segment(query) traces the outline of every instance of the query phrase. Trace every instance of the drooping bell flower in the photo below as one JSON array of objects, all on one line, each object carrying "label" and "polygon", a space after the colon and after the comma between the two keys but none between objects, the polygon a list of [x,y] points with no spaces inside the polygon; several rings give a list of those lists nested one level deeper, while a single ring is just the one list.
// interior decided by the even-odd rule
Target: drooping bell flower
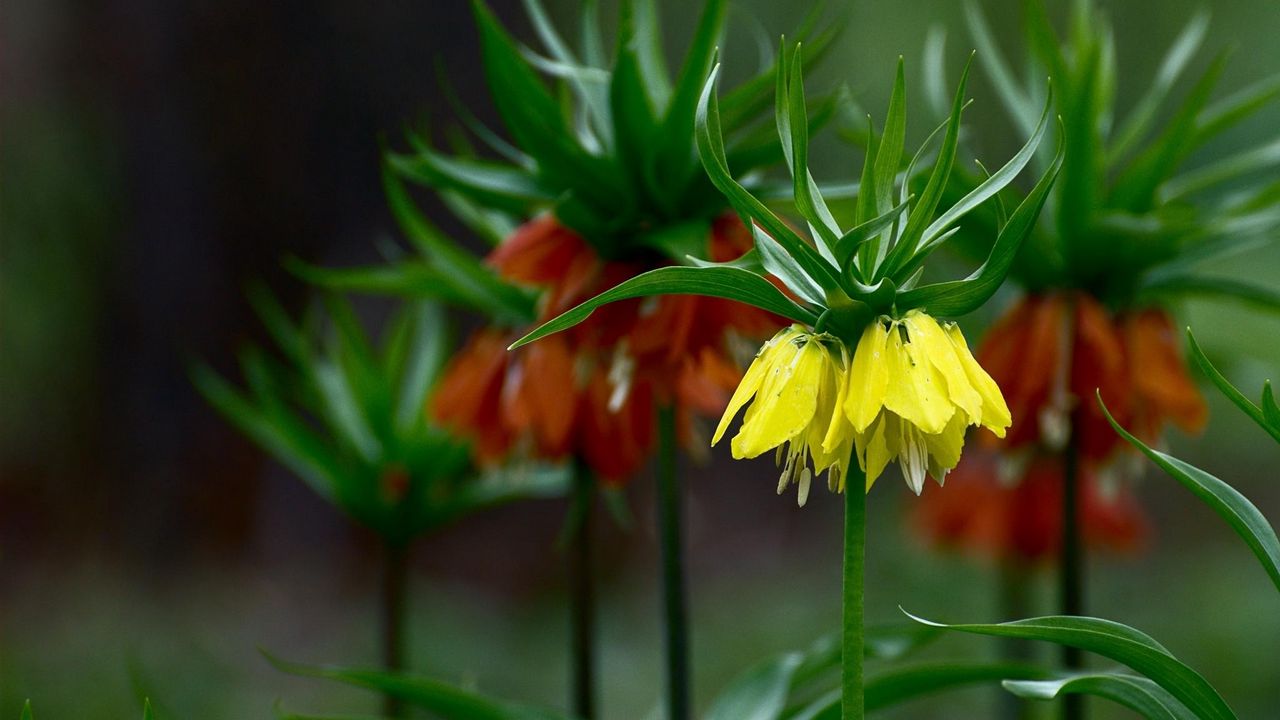
[{"label": "drooping bell flower", "polygon": [[[992,558],[1028,567],[1058,558],[1062,540],[1062,458],[1051,455],[1036,455],[1016,482],[1002,479],[999,470],[1000,460],[994,451],[981,447],[971,450],[948,477],[945,488],[930,488],[911,509],[912,525],[928,544],[983,557]],[[1090,548],[1120,554],[1137,552],[1144,547],[1151,528],[1130,485],[1099,483],[1093,472],[1082,473],[1081,520],[1083,538]]]},{"label": "drooping bell flower", "polygon": [[1025,296],[992,328],[978,348],[978,359],[1004,389],[1016,420],[1004,440],[985,435],[984,443],[1011,458],[1039,452],[1059,453],[1073,438],[1081,458],[1100,472],[1123,461],[1119,455],[1130,451],[1110,427],[1096,402],[1091,401],[1097,391],[1120,421],[1133,427],[1144,441],[1155,442],[1169,422],[1192,434],[1203,428],[1207,413],[1204,401],[1192,381],[1178,347],[1172,323],[1166,311],[1150,308],[1114,314],[1084,292],[1060,292]]},{"label": "drooping bell flower", "polygon": [[[430,412],[443,424],[475,442],[480,458],[496,464],[515,452],[549,460],[580,456],[604,481],[619,482],[633,475],[646,462],[655,442],[654,413],[661,402],[676,407],[684,440],[693,442],[691,414],[716,414],[741,375],[729,346],[734,337],[757,338],[780,324],[770,313],[714,298],[665,297],[617,303],[578,327],[545,343],[508,353],[504,350],[516,337],[510,332],[488,328],[478,331],[446,369],[442,392],[435,397]],[[548,215],[522,225],[486,259],[504,280],[539,289],[538,316],[545,320],[638,274],[644,265],[603,260],[583,239]],[[750,241],[737,218],[728,214],[711,223],[707,255],[733,261]]]},{"label": "drooping bell flower", "polygon": [[[811,245],[732,178],[726,165],[712,76],[701,98],[697,140],[707,172],[741,215],[750,219],[759,265],[737,262],[657,269],[628,281],[554,319],[515,344],[517,352],[532,341],[564,330],[568,336],[596,320],[595,309],[607,312],[630,299],[658,295],[703,295],[743,302],[795,321],[763,345],[728,403],[711,442],[718,443],[739,411],[747,408],[731,446],[734,458],[754,458],[773,449],[782,468],[778,492],[795,483],[801,505],[807,500],[813,477],[827,471],[830,490],[844,491],[846,475],[856,467],[867,491],[891,461],[900,463],[909,486],[919,494],[928,475],[941,482],[960,459],[968,426],[981,426],[1003,435],[1011,415],[998,386],[972,355],[963,336],[953,323],[940,324],[931,313],[955,317],[975,309],[993,294],[1059,169],[1055,160],[1041,176],[1031,196],[1001,229],[989,260],[965,280],[916,287],[923,260],[952,233],[954,223],[1016,175],[1032,156],[1048,122],[1045,114],[1033,138],[1003,170],[957,206],[940,212],[937,206],[951,166],[963,103],[963,81],[925,194],[920,201],[895,185],[876,188],[874,174],[863,171],[863,193],[853,228],[840,228],[810,180],[800,134],[805,123],[798,59],[784,60],[780,73],[780,138],[792,165],[798,208],[815,234]],[[895,166],[902,154],[901,137],[868,152],[867,167]],[[890,116],[903,112],[904,82],[900,66]],[[775,278],[791,293],[787,295],[772,283]],[[888,198],[903,198],[895,208]]]}]

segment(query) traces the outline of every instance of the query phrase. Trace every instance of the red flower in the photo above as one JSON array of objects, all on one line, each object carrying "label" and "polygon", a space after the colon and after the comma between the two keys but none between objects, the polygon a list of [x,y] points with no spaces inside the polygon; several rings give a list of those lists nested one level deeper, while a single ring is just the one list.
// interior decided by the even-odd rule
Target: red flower
[{"label": "red flower", "polygon": [[[1060,550],[1062,531],[1062,483],[1061,460],[1058,456],[1038,455],[1017,481],[1007,484],[1000,480],[997,455],[990,451],[971,451],[947,479],[945,487],[931,487],[913,507],[915,524],[930,543],[979,555],[1031,564],[1056,557]],[[1149,526],[1131,490],[1123,483],[1104,487],[1088,468],[1082,474],[1081,516],[1084,541],[1092,548],[1118,552],[1134,552],[1141,549],[1149,533]]]},{"label": "red flower", "polygon": [[[1002,389],[1014,420],[1004,440],[983,432],[982,441],[988,453],[967,453],[942,489],[926,494],[916,517],[927,536],[942,544],[1035,561],[1058,552],[1062,503],[1062,453],[1074,432],[1081,470],[1083,526],[1086,542],[1114,550],[1135,549],[1146,533],[1146,521],[1124,482],[1116,481],[1134,452],[1111,428],[1095,398],[1098,392],[1116,419],[1146,442],[1156,442],[1169,421],[1191,433],[1203,428],[1206,417],[1205,403],[1188,375],[1169,316],[1162,310],[1147,309],[1114,314],[1085,293],[1053,293],[1025,296],[989,331],[976,355]],[[1008,482],[997,479],[997,465],[1002,465]]]},{"label": "red flower", "polygon": [[[718,414],[740,378],[740,369],[730,358],[727,345],[733,333],[756,339],[773,333],[782,322],[769,313],[728,301],[694,296],[667,296],[609,304],[595,311],[586,322],[508,354],[505,347],[522,333],[485,329],[476,333],[449,364],[430,410],[439,422],[474,441],[479,459],[495,464],[515,450],[553,461],[573,454],[583,459],[604,481],[624,481],[643,465],[655,443],[655,414],[657,406],[675,404],[681,436],[691,439],[691,413]],[[488,257],[488,262],[508,281],[544,289],[538,308],[538,322],[545,321],[658,264],[603,260],[587,242],[548,215],[522,225]],[[707,256],[714,261],[733,260],[751,247],[751,237],[736,216],[726,214],[712,222]]]}]

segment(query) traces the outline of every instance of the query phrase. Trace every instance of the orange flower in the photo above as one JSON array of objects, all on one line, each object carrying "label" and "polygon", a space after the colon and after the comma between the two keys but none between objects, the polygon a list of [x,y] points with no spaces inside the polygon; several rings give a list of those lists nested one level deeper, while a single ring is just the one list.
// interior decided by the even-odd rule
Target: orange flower
[{"label": "orange flower", "polygon": [[1062,453],[1074,432],[1081,470],[1083,527],[1086,541],[1103,549],[1133,550],[1145,535],[1147,523],[1122,478],[1133,452],[1111,428],[1094,397],[1098,391],[1117,420],[1146,442],[1156,442],[1168,421],[1191,433],[1203,428],[1206,417],[1205,403],[1190,378],[1168,314],[1155,308],[1113,314],[1087,294],[1061,292],[1025,296],[997,323],[981,343],[976,356],[1004,391],[1014,422],[1003,440],[983,432],[982,442],[988,452],[967,454],[942,488],[925,496],[916,516],[917,523],[936,543],[1035,561],[1058,553],[1062,503]]},{"label": "orange flower", "polygon": [[1063,449],[1072,431],[1082,457],[1099,462],[1111,461],[1123,445],[1111,428],[1094,399],[1097,390],[1120,423],[1135,428],[1140,439],[1156,441],[1168,421],[1191,433],[1199,430],[1205,422],[1206,408],[1179,352],[1171,320],[1163,310],[1147,309],[1114,315],[1094,299],[1080,292],[1026,296],[992,329],[978,349],[978,359],[1004,391],[1014,422],[1004,441],[986,435],[985,444],[1010,451],[1034,445],[1053,452]]},{"label": "orange flower", "polygon": [[[655,409],[660,405],[675,404],[679,433],[692,444],[692,413],[715,415],[721,410],[741,376],[739,366],[731,360],[728,344],[734,333],[753,340],[770,335],[783,323],[775,316],[751,307],[718,299],[689,296],[667,296],[608,304],[573,329],[509,353],[504,348],[521,333],[484,329],[475,334],[448,366],[430,411],[440,422],[474,441],[481,461],[496,464],[515,451],[554,461],[573,454],[585,460],[598,476],[611,483],[625,480],[642,467],[655,443]],[[548,215],[523,224],[486,259],[506,280],[543,289],[538,309],[538,321],[546,320],[658,264],[603,260],[588,243]],[[750,235],[735,215],[727,214],[712,221],[707,256],[714,261],[733,260],[751,247]]]},{"label": "orange flower", "polygon": [[[1009,485],[1000,480],[996,453],[981,450],[967,453],[958,467],[949,474],[945,487],[929,488],[913,507],[913,521],[929,543],[986,557],[1031,564],[1055,558],[1060,551],[1063,495],[1061,461],[1057,456],[1037,455],[1018,482]],[[1141,550],[1149,534],[1149,524],[1127,485],[1103,486],[1088,468],[1082,475],[1081,517],[1084,541],[1092,548],[1127,554]]]}]

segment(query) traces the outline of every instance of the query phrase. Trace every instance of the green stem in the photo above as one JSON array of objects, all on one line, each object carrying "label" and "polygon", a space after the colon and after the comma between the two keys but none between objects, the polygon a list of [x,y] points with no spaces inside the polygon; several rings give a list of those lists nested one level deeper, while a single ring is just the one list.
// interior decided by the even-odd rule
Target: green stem
[{"label": "green stem", "polygon": [[676,455],[677,449],[674,408],[667,406],[658,411],[659,437],[657,515],[661,544],[668,703],[667,720],[688,720],[690,699],[689,656],[687,625],[687,609],[681,535],[681,495],[676,470]]},{"label": "green stem", "polygon": [[[1016,558],[1002,558],[999,567],[999,591],[1000,617],[1002,621],[1021,619],[1031,616],[1029,597],[1031,577],[1027,564]],[[1006,720],[1024,720],[1031,716],[1030,703],[1000,688],[996,688],[999,698],[1000,716]],[[1000,659],[1011,664],[1028,664],[1034,658],[1027,640],[1011,638],[1002,638],[999,647]]]},{"label": "green stem", "polygon": [[[405,617],[408,571],[408,548],[405,543],[383,540],[384,564],[380,603],[382,649],[384,669],[390,672],[401,672],[404,668]],[[383,715],[390,717],[402,717],[405,709],[401,698],[386,693],[383,704]]]},{"label": "green stem", "polygon": [[[1084,600],[1084,550],[1081,533],[1079,456],[1074,427],[1071,438],[1063,454],[1063,495],[1061,579],[1060,588],[1061,615],[1080,616],[1085,615]],[[1084,696],[1072,694],[1065,696],[1063,704],[1063,720],[1080,720],[1085,717]],[[1070,671],[1078,671],[1084,668],[1084,654],[1078,647],[1062,646],[1062,663]]]},{"label": "green stem", "polygon": [[846,477],[843,571],[842,615],[842,720],[863,720],[865,715],[863,677],[865,543],[866,507],[865,476],[854,461]]},{"label": "green stem", "polygon": [[575,717],[581,720],[592,720],[595,715],[595,622],[591,519],[595,487],[594,480],[585,466],[578,464],[574,467],[572,503],[570,509],[570,524],[567,552],[569,584],[571,652],[572,664],[571,705]]}]

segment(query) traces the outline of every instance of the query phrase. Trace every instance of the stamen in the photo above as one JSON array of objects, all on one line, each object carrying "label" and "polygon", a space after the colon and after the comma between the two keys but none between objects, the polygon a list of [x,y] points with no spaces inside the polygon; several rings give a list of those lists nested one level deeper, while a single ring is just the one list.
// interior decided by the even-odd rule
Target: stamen
[{"label": "stamen", "polygon": [[812,474],[809,468],[806,466],[800,474],[798,492],[798,506],[802,507],[806,504],[808,497],[812,478]]}]

